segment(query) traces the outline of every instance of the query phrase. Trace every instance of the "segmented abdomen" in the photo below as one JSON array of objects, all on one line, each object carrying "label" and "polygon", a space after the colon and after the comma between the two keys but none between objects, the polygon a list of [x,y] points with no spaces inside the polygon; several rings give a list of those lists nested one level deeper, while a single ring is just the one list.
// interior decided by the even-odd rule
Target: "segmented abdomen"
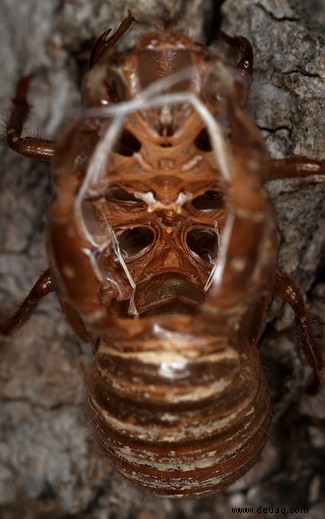
[{"label": "segmented abdomen", "polygon": [[88,380],[88,400],[91,418],[100,443],[123,475],[135,483],[165,496],[202,495],[227,486],[252,466],[264,445],[270,417],[269,393],[260,366],[256,348],[239,354],[226,338],[204,334],[200,337],[168,330],[169,338],[161,334],[144,334],[114,343],[102,339],[91,365]]}]

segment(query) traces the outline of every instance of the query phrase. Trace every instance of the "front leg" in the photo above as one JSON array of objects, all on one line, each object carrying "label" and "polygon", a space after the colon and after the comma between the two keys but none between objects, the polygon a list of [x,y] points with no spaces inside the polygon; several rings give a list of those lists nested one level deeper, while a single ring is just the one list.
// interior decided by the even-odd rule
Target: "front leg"
[{"label": "front leg", "polygon": [[231,37],[222,31],[219,32],[219,37],[222,40],[234,50],[238,51],[240,56],[236,66],[240,71],[242,76],[246,79],[249,86],[251,85],[253,78],[253,48],[249,40],[242,36]]},{"label": "front leg", "polygon": [[298,287],[290,277],[277,270],[274,287],[274,296],[288,302],[295,314],[295,321],[298,344],[304,353],[308,362],[313,369],[314,373],[314,380],[312,384],[308,389],[309,394],[315,394],[320,388],[324,367],[324,363],[319,346],[312,330],[311,324],[303,298]]},{"label": "front leg", "polygon": [[6,133],[5,135],[8,146],[16,152],[30,158],[35,158],[40,160],[49,161],[53,157],[55,149],[55,144],[52,140],[48,140],[30,136],[26,137],[22,137],[22,129],[30,110],[30,106],[27,100],[27,93],[30,81],[31,81],[31,76],[26,76],[21,78],[16,88],[15,96],[12,100],[12,107],[6,122]]},{"label": "front leg", "polygon": [[132,14],[133,13],[128,9],[128,14],[126,18],[122,22],[115,33],[111,37],[107,38],[111,31],[111,29],[106,30],[96,41],[91,52],[90,60],[89,64],[89,68],[92,68],[101,58],[108,50],[112,48],[121,37],[129,28],[134,21],[136,21]]},{"label": "front leg", "polygon": [[316,175],[325,175],[325,161],[313,160],[303,156],[294,156],[281,159],[272,159],[269,164],[270,166],[270,174],[269,181],[279,179],[294,178],[298,178]]}]

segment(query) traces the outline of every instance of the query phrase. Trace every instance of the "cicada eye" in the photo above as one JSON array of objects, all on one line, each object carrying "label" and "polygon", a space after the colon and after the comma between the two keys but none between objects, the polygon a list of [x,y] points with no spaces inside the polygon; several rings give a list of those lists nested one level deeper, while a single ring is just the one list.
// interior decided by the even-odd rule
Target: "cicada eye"
[{"label": "cicada eye", "polygon": [[131,229],[127,229],[120,234],[117,238],[122,256],[126,259],[130,259],[136,256],[142,252],[150,246],[154,240],[154,232],[150,228],[143,226],[139,226]]},{"label": "cicada eye", "polygon": [[82,83],[81,89],[82,99],[85,106],[90,107],[98,107],[122,101],[126,99],[126,86],[120,74],[114,70],[102,65],[98,65],[93,67],[86,75]]},{"label": "cicada eye", "polygon": [[208,190],[192,200],[192,205],[196,210],[206,212],[221,209],[225,207],[224,199],[222,193],[216,190]]},{"label": "cicada eye", "polygon": [[213,231],[208,229],[201,228],[197,228],[189,231],[186,238],[187,245],[191,252],[202,260],[206,262],[210,262],[216,259],[218,252],[218,238],[217,234]]}]

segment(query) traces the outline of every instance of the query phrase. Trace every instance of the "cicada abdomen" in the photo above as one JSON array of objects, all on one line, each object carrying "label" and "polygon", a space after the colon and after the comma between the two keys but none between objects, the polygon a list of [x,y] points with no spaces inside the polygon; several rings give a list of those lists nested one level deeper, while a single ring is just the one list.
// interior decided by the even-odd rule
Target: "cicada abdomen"
[{"label": "cicada abdomen", "polygon": [[134,482],[163,495],[201,495],[223,487],[236,479],[254,463],[265,442],[270,415],[269,394],[260,365],[256,344],[262,330],[275,270],[275,227],[272,209],[263,186],[267,165],[267,156],[261,136],[242,108],[247,92],[246,80],[219,55],[176,32],[163,31],[144,36],[132,53],[118,54],[99,46],[93,56],[93,65],[83,82],[85,110],[82,116],[69,124],[58,143],[53,161],[53,176],[58,188],[58,194],[49,215],[48,252],[56,288],[66,315],[78,333],[92,340],[95,352],[87,380],[89,409],[96,433],[105,451],[123,474]]},{"label": "cicada abdomen", "polygon": [[115,343],[105,340],[101,341],[90,368],[88,382],[88,399],[91,418],[100,442],[121,473],[134,482],[156,493],[170,496],[199,495],[209,493],[228,485],[247,471],[256,460],[265,442],[270,418],[268,389],[261,371],[257,350],[251,348],[243,355],[223,334],[225,328],[204,321],[194,326],[188,318],[175,317],[160,324],[150,319],[142,321],[138,330],[119,331]]}]

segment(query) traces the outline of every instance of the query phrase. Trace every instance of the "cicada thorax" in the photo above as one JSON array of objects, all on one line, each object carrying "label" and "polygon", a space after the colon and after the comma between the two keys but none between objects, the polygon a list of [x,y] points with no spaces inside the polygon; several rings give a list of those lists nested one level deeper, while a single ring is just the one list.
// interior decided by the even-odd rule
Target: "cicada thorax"
[{"label": "cicada thorax", "polygon": [[58,194],[49,216],[48,246],[51,268],[61,303],[71,323],[82,336],[89,335],[96,351],[87,378],[89,409],[100,442],[124,475],[140,485],[164,495],[200,495],[225,486],[236,479],[252,465],[264,445],[269,417],[269,396],[260,365],[256,344],[262,329],[275,266],[275,228],[271,206],[263,187],[267,156],[262,139],[242,108],[245,87],[223,59],[176,33],[162,32],[144,38],[136,50],[128,54],[101,56],[84,81],[83,90],[87,108],[83,118],[73,121],[64,132],[53,161],[53,175],[58,187]]}]

